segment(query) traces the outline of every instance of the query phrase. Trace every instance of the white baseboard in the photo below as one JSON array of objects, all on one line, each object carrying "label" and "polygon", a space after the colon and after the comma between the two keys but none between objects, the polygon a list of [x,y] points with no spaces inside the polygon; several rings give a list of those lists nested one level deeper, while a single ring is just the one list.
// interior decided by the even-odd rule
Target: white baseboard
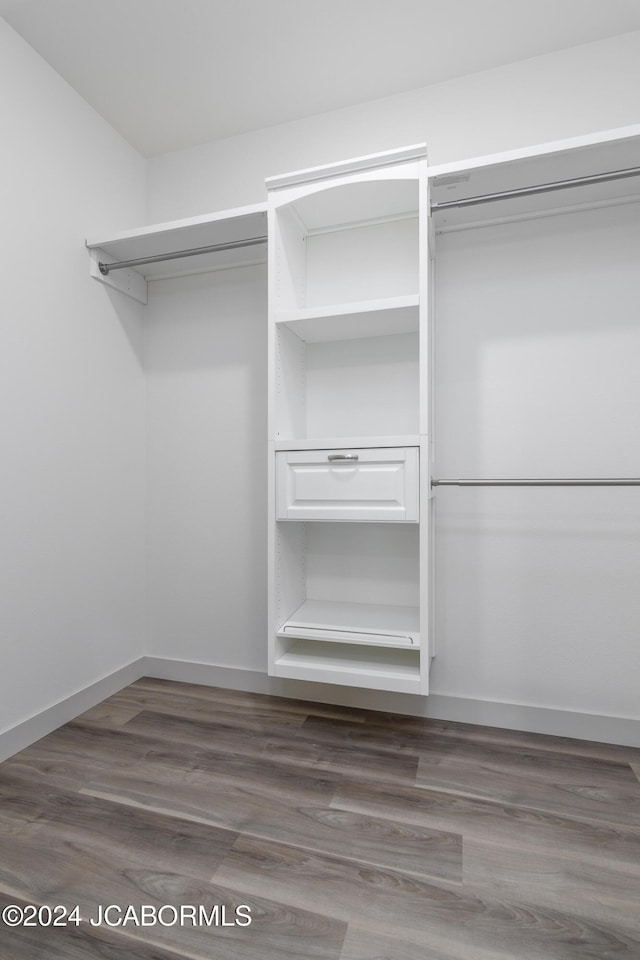
[{"label": "white baseboard", "polygon": [[0,734],[0,762],[25,748],[138,679],[144,675],[144,658],[140,658],[76,692]]},{"label": "white baseboard", "polygon": [[440,695],[431,695],[429,701],[427,715],[435,719],[448,720],[576,739],[636,747],[640,747],[640,720],[576,712],[517,704],[477,700]]},{"label": "white baseboard", "polygon": [[436,694],[422,697],[274,678],[259,671],[147,656],[138,659],[0,734],[0,761],[18,752],[130,684],[144,676],[284,697],[450,721],[476,724],[636,747],[640,747],[640,720],[612,717],[516,704],[468,699]]},{"label": "white baseboard", "polygon": [[333,704],[459,722],[629,746],[640,747],[640,720],[583,713],[518,704],[469,699],[437,694],[422,697],[301,681],[291,681],[268,677],[264,672],[155,657],[145,657],[144,670],[146,676]]}]

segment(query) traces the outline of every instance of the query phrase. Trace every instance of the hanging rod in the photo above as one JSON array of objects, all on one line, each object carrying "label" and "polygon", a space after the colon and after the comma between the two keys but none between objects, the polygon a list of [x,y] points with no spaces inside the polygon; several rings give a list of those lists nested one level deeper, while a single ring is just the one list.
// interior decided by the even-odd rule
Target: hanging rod
[{"label": "hanging rod", "polygon": [[130,267],[199,255],[267,243],[267,235],[248,239],[226,242],[169,253],[110,263],[98,262],[99,272],[106,277],[111,271]]},{"label": "hanging rod", "polygon": [[445,201],[432,201],[431,206],[432,211],[450,208],[458,208],[486,203],[497,200],[529,196],[544,192],[551,192],[567,188],[625,179],[640,175],[640,166],[616,171],[546,183],[534,186],[503,191],[495,193]]},{"label": "hanging rod", "polygon": [[533,479],[529,478],[507,479],[457,479],[431,478],[431,486],[640,486],[640,478],[541,478]]}]

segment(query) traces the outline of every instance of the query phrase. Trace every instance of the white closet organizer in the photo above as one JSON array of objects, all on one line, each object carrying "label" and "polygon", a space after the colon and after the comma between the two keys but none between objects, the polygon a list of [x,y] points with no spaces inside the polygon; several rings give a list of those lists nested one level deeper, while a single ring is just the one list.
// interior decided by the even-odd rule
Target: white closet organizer
[{"label": "white closet organizer", "polygon": [[[640,126],[427,169],[424,146],[413,147],[267,180],[267,203],[88,240],[92,276],[145,303],[147,281],[262,261],[268,221],[269,249],[268,670],[272,676],[426,695],[433,644],[433,490],[448,528],[438,560],[447,661],[443,668],[464,671],[466,655],[484,671],[513,656],[511,625],[522,626],[517,578],[512,596],[500,588],[490,603],[491,563],[504,577],[512,574],[508,544],[520,537],[521,500],[494,514],[509,532],[496,555],[495,528],[487,525],[482,501],[445,491],[447,485],[585,484],[638,485],[636,412],[640,403],[635,373],[638,223],[640,210]],[[608,322],[610,311],[621,332],[614,361],[625,374],[600,381],[597,350],[583,369],[575,364],[575,352],[588,350],[593,341],[579,333],[581,316],[588,313],[591,333]],[[440,455],[433,469],[432,327],[441,333],[438,378]],[[564,349],[552,385],[536,376],[531,355],[547,358],[540,332]],[[517,657],[546,641],[538,607]],[[585,301],[586,260],[591,277],[597,275],[600,301]],[[479,535],[489,537],[494,554],[478,554]],[[523,575],[524,593],[547,560]],[[573,404],[559,408],[566,380]],[[601,248],[589,247],[593,229],[599,230]],[[576,530],[596,501],[574,517]],[[526,399],[524,419],[512,393]],[[595,583],[597,569],[584,569]],[[510,496],[487,490],[481,496]]]},{"label": "white closet organizer", "polygon": [[273,676],[420,694],[428,692],[429,504],[428,500],[429,346],[427,319],[427,192],[425,147],[421,145],[268,180],[269,237],[269,500],[270,504],[269,673]]}]

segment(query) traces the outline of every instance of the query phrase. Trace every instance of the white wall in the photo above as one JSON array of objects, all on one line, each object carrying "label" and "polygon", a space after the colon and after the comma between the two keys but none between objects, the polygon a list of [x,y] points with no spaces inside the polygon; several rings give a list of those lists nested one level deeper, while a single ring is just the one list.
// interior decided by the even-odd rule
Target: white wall
[{"label": "white wall", "polygon": [[266,671],[266,377],[266,268],[265,264],[151,283],[149,287],[148,324],[146,328],[146,358],[148,409],[147,442],[148,486],[147,490],[148,586],[150,650],[158,656]]},{"label": "white wall", "polygon": [[[427,142],[430,163],[442,163],[636,123],[639,119],[637,91],[640,87],[640,31],[439,84],[400,95],[215,142],[151,159],[148,166],[148,222],[153,223],[265,200],[264,177],[420,142]],[[438,40],[425,38],[425,57],[430,43]]]},{"label": "white wall", "polygon": [[[480,718],[455,704],[513,702],[542,708],[638,718],[637,601],[628,570],[637,568],[637,514],[622,491],[614,517],[596,498],[538,497],[522,528],[523,493],[492,494],[443,494],[438,562],[440,654],[433,671],[433,690],[444,716],[461,719]],[[172,313],[158,304],[160,322],[148,326],[150,448],[151,652],[165,657],[264,671],[266,554],[263,510],[266,473],[264,435],[264,308],[258,287],[236,291],[219,275],[210,304],[222,296],[223,314],[205,327],[201,305],[193,322],[177,302]],[[426,140],[431,162],[443,162],[639,122],[640,32],[543,57],[395,97],[152,159],[148,165],[148,223],[264,200],[265,176]],[[560,359],[569,366],[574,348],[591,353],[579,397],[589,399],[589,376],[596,375],[598,354],[612,355],[623,365],[638,352],[637,336],[625,322],[583,339],[573,324],[535,336],[533,315],[520,339],[498,336],[477,347],[487,361],[480,380],[483,399],[495,413],[494,374],[503,381],[511,369],[526,369],[523,343],[546,358],[561,345]],[[563,389],[562,370],[557,370],[552,392],[538,412],[550,426],[554,442],[541,447],[546,457],[523,456],[520,463],[487,462],[500,433],[489,415],[479,447],[474,435],[470,458],[462,462],[465,443],[444,443],[442,470],[486,470],[558,473],[563,444],[553,432],[553,407]],[[620,422],[604,448],[600,430],[597,459],[591,460],[593,423],[583,414],[572,457],[561,461],[566,472],[638,471],[638,465],[613,456],[630,423]],[[478,371],[467,370],[468,376],[440,425],[445,434],[471,402]],[[439,387],[450,400],[461,372],[447,366],[452,340],[443,343]],[[465,338],[474,317],[466,311],[455,336]],[[443,266],[466,262],[453,243]],[[582,556],[593,542],[602,542],[602,556]],[[221,437],[233,452],[232,463],[217,443]],[[497,710],[485,714],[489,722],[500,722]],[[595,586],[601,586],[605,602],[599,606]],[[416,708],[408,697],[395,708]],[[229,321],[234,309],[240,314],[239,326]],[[459,435],[469,440],[470,421]],[[622,398],[637,407],[636,394]],[[526,410],[536,410],[533,392]],[[569,606],[560,594],[569,587]],[[534,392],[535,376],[524,382]],[[544,566],[551,550],[555,565]],[[479,551],[483,578],[477,579]],[[239,478],[236,490],[228,471]],[[515,421],[508,429],[518,437]]]},{"label": "white wall", "polygon": [[12,727],[140,656],[143,651],[143,472],[144,384],[141,368],[141,312],[134,303],[115,297],[89,276],[84,236],[141,222],[143,215],[145,165],[140,157],[0,19],[0,103],[1,129],[0,181],[2,292],[0,299],[0,587],[0,731]]}]

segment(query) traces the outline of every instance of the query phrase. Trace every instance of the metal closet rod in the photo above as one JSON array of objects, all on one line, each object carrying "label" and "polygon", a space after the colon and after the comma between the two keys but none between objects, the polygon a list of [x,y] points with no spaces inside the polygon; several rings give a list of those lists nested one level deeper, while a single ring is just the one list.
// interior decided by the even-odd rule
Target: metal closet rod
[{"label": "metal closet rod", "polygon": [[156,255],[111,263],[98,262],[99,272],[106,277],[111,271],[121,269],[159,262],[190,257],[203,254],[216,252],[267,243],[267,235],[258,237],[220,243],[169,253]]},{"label": "metal closet rod", "polygon": [[551,182],[530,187],[508,190],[495,193],[445,201],[432,201],[431,210],[440,210],[448,208],[457,208],[486,203],[497,200],[529,196],[545,192],[551,192],[567,188],[606,182],[634,177],[640,175],[640,166],[621,170]]},{"label": "metal closet rod", "polygon": [[640,478],[524,478],[502,479],[465,479],[431,478],[431,486],[640,486]]}]

